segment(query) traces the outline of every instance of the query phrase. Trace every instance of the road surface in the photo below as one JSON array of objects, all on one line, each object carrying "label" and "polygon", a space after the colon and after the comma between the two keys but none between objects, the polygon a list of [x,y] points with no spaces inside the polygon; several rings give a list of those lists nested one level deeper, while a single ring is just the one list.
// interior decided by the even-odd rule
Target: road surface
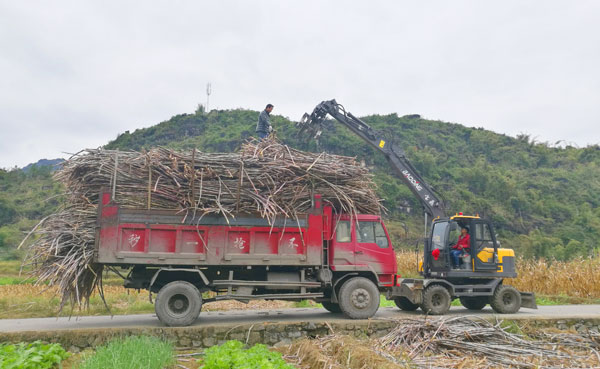
[{"label": "road surface", "polygon": [[[48,331],[105,328],[144,327],[158,327],[162,326],[154,314],[141,314],[137,315],[103,316],[88,316],[65,318],[0,319],[0,332]],[[193,326],[207,326],[225,324],[250,324],[266,322],[293,322],[310,321],[314,322],[344,320],[343,315],[330,313],[320,308],[288,308],[286,309],[221,311],[202,312],[199,319],[195,322]],[[600,319],[600,305],[555,305],[551,306],[540,306],[538,310],[522,309],[517,314],[497,315],[501,319],[574,319]],[[374,319],[398,319],[404,317],[424,316],[419,310],[412,312],[405,312],[393,307],[380,308]],[[461,307],[452,307],[448,315],[470,315],[493,316],[493,311],[489,306],[478,312],[473,312]]]}]

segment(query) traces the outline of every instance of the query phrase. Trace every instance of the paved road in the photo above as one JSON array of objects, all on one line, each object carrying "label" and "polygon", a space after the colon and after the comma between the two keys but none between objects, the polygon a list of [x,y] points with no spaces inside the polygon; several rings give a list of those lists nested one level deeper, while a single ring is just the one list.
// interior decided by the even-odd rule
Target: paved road
[{"label": "paved road", "polygon": [[[127,327],[161,327],[160,323],[154,314],[139,314],[141,315],[109,316],[90,316],[66,318],[0,319],[0,332],[37,331],[48,331],[82,329],[120,328]],[[341,314],[332,314],[320,308],[291,308],[287,309],[223,311],[219,312],[203,312],[195,323],[194,326],[204,326],[224,324],[249,324],[265,322],[308,321],[333,321],[345,319]],[[544,319],[591,318],[600,319],[600,305],[556,305],[552,306],[541,306],[538,310],[522,309],[518,314],[504,315],[497,315],[502,319],[525,319],[529,318]],[[404,312],[394,307],[380,308],[374,319],[390,319],[414,316],[422,316],[421,311],[411,312]],[[449,314],[454,315],[474,315],[472,311],[459,307],[452,307]],[[491,316],[495,314],[489,306],[475,315]]]}]

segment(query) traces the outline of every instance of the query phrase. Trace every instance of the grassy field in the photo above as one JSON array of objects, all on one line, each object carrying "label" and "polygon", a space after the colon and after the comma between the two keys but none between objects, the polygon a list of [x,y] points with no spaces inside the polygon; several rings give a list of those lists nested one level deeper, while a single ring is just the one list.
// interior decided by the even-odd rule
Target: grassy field
[{"label": "grassy field", "polygon": [[[538,305],[578,303],[600,303],[600,259],[584,259],[580,258],[567,262],[550,262],[542,260],[519,260],[517,264],[519,278],[506,281],[523,291],[532,291],[536,293]],[[27,279],[26,274],[19,274],[20,265],[19,261],[1,261],[0,266],[0,319],[56,316],[61,301],[56,295],[56,288],[45,285],[34,285],[31,279]],[[152,313],[155,306],[149,301],[148,291],[136,291],[123,288],[121,278],[107,273],[105,280],[105,295],[112,314]],[[235,301],[225,301],[208,304],[203,307],[203,311],[246,309],[260,309],[294,307],[320,307],[312,301],[303,301],[298,303],[282,301],[264,301],[258,300],[245,304]],[[104,315],[108,313],[100,297],[96,294],[91,297],[88,307],[71,309],[66,307],[58,316],[78,315]],[[404,277],[418,277],[416,271],[417,259],[414,252],[398,252],[397,257],[400,274]],[[393,306],[393,302],[382,299],[382,306]]]}]

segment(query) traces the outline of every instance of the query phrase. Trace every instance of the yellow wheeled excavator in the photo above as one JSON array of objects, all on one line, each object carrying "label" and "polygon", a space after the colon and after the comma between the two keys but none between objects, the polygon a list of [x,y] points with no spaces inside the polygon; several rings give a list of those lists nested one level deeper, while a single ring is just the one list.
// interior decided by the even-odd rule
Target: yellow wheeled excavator
[{"label": "yellow wheeled excavator", "polygon": [[[476,215],[469,216],[459,213],[447,217],[442,200],[423,179],[408,159],[402,149],[385,139],[383,135],[355,116],[334,100],[320,102],[310,114],[305,114],[298,124],[301,134],[307,134],[317,139],[328,125],[326,117],[329,115],[384,155],[394,172],[408,187],[420,201],[424,208],[426,236],[424,240],[424,248],[423,261],[419,263],[419,273],[423,278],[398,280],[392,290],[387,292],[387,298],[393,300],[400,309],[408,311],[415,310],[419,307],[428,314],[437,315],[445,314],[449,310],[452,300],[458,298],[464,307],[471,310],[481,310],[488,304],[498,313],[516,313],[521,307],[537,309],[534,293],[520,292],[514,287],[503,283],[505,278],[517,278],[514,250],[500,247],[493,225],[488,221]],[[465,247],[457,265],[452,265],[450,252],[452,247],[457,244],[461,228],[469,229],[469,247]]]}]

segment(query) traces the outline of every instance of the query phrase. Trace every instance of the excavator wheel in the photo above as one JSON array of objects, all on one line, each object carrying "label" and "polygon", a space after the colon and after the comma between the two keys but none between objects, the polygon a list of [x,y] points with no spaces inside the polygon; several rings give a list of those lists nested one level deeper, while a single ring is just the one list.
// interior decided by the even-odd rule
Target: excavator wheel
[{"label": "excavator wheel", "polygon": [[493,295],[490,300],[490,304],[494,311],[501,314],[509,314],[516,313],[520,309],[521,305],[521,295],[519,291],[515,288],[511,286],[505,285],[498,285],[495,290]]},{"label": "excavator wheel", "polygon": [[488,304],[489,298],[485,296],[477,296],[469,297],[465,296],[463,297],[459,297],[459,299],[462,305],[466,308],[470,310],[480,310],[482,309]]},{"label": "excavator wheel", "polygon": [[407,297],[402,296],[394,298],[394,301],[397,307],[404,311],[413,311],[420,307],[418,306],[420,305],[412,303]]},{"label": "excavator wheel", "polygon": [[426,313],[432,315],[442,315],[448,312],[451,302],[451,298],[450,294],[447,289],[443,286],[439,285],[429,285],[425,290],[423,294],[423,301],[421,305],[422,310]]}]

